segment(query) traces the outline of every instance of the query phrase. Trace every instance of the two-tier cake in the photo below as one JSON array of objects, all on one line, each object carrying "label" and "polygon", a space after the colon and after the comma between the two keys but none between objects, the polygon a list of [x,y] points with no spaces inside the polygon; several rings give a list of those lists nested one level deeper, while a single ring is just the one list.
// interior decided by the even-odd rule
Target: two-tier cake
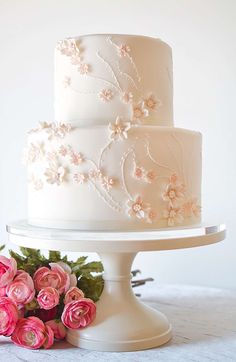
[{"label": "two-tier cake", "polygon": [[152,229],[194,225],[200,222],[201,203],[201,133],[173,127],[173,93],[171,48],[159,39],[141,36],[104,34],[106,35],[88,35],[59,41],[55,50],[55,122],[40,122],[39,126],[29,132],[26,156],[28,167],[28,220],[30,224],[47,227],[99,230],[138,230],[147,228]]}]

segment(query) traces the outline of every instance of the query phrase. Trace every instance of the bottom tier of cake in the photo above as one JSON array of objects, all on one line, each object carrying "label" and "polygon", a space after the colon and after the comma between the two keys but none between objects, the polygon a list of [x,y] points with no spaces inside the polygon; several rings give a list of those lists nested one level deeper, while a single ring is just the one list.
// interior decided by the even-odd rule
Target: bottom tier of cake
[{"label": "bottom tier of cake", "polygon": [[131,126],[123,121],[108,126],[82,127],[71,126],[67,124],[41,123],[39,128],[30,131],[26,153],[26,158],[28,166],[28,220],[30,224],[46,227],[91,230],[130,230],[151,229],[193,225],[200,223],[201,215],[201,133],[176,128],[151,126]]}]

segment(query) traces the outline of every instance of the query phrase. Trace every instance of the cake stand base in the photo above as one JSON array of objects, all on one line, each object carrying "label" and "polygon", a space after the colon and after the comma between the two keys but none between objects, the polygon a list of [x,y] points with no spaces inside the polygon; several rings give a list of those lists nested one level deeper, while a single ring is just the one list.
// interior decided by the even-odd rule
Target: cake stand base
[{"label": "cake stand base", "polygon": [[100,256],[104,266],[105,271],[104,276],[105,283],[102,295],[97,305],[97,317],[93,324],[84,329],[78,330],[68,330],[67,340],[72,344],[82,348],[100,351],[131,351],[151,348],[159,346],[167,342],[171,337],[171,327],[166,317],[161,313],[156,311],[140,302],[136,297],[133,292],[130,281],[131,277],[131,266],[136,253],[101,253]]},{"label": "cake stand base", "polygon": [[97,306],[97,312],[95,321],[84,329],[76,330],[68,330],[67,339],[73,345],[87,349],[101,351],[131,351],[151,348],[159,346],[169,341],[171,337],[171,327],[166,317],[160,312],[145,305],[136,298],[131,287],[131,269],[134,258],[138,252],[167,250],[196,247],[219,242],[225,238],[225,225],[201,225],[194,227],[163,230],[154,230],[142,232],[95,232],[72,230],[64,230],[34,227],[30,225],[25,221],[20,221],[7,226],[10,241],[17,245],[32,248],[36,248],[64,251],[87,252],[96,252],[100,255],[104,268],[104,289]]}]

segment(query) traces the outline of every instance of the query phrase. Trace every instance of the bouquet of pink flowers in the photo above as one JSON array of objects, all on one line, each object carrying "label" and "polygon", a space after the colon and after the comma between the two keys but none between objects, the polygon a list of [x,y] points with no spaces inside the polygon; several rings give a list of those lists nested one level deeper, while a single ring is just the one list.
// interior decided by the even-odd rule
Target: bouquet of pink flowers
[{"label": "bouquet of pink flowers", "polygon": [[86,263],[86,257],[80,257],[75,262],[67,260],[67,256],[61,257],[60,252],[50,251],[48,258],[42,255],[39,250],[21,248],[22,255],[9,250],[10,258],[0,255],[0,335],[11,337],[11,339],[15,344],[29,349],[50,348],[54,342],[54,338],[58,340],[65,338],[66,334],[66,328],[75,329],[83,328],[92,323],[96,316],[96,302],[102,293],[103,283],[101,273],[103,269],[101,262],[94,262]]}]

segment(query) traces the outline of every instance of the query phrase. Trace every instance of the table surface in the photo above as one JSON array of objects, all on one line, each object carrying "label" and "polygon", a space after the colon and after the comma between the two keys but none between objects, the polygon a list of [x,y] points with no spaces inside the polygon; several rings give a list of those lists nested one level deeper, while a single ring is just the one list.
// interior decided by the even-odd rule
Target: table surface
[{"label": "table surface", "polygon": [[62,361],[71,362],[76,360],[90,362],[116,362],[120,361],[135,362],[157,361],[176,362],[188,361],[189,362],[210,362],[208,361],[221,362],[236,361],[236,292],[222,289],[177,285],[168,285],[162,286],[152,283],[136,289],[137,292],[141,292],[143,301],[152,307],[158,309],[167,316],[173,327],[173,339],[165,345],[161,347],[143,351],[115,353],[116,352],[99,352],[79,349],[70,345],[66,342],[56,342],[52,349],[32,351],[15,346],[8,338],[0,337],[0,361],[20,362],[32,361],[37,362],[47,360],[47,362]]}]

